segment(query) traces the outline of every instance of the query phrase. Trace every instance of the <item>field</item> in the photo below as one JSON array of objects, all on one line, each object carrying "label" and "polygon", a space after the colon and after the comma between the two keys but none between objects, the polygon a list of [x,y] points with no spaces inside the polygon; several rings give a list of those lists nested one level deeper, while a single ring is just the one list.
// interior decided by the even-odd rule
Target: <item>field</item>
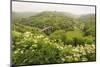
[{"label": "field", "polygon": [[91,61],[95,61],[96,59],[96,55],[95,40],[96,42],[95,33],[95,14],[87,14],[79,16],[71,14],[71,13],[60,12],[54,11],[42,11],[44,12],[35,13],[37,12],[29,13],[21,13],[13,12],[12,15],[12,60],[13,64],[20,65],[40,64],[51,64],[75,62]]}]

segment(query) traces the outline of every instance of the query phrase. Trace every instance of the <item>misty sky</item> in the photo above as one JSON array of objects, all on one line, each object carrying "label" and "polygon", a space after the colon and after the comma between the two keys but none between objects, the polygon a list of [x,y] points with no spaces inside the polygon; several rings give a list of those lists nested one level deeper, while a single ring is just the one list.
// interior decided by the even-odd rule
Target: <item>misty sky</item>
[{"label": "misty sky", "polygon": [[85,14],[95,13],[95,7],[93,6],[85,6],[73,5],[69,5],[55,4],[50,4],[40,3],[36,3],[22,2],[12,2],[12,10],[16,12],[36,12],[49,11],[56,11],[63,12],[67,12],[78,15]]}]

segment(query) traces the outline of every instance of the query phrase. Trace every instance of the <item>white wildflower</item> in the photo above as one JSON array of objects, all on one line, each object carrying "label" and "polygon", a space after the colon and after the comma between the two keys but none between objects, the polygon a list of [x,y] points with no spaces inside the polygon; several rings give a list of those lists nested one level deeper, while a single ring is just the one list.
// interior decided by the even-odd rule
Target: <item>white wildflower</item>
[{"label": "white wildflower", "polygon": [[44,38],[45,41],[48,41],[50,39],[48,38]]},{"label": "white wildflower", "polygon": [[32,47],[37,47],[37,44],[33,44],[35,45],[32,45]]},{"label": "white wildflower", "polygon": [[21,54],[23,54],[23,51],[21,51]]},{"label": "white wildflower", "polygon": [[33,53],[35,50],[32,50]]},{"label": "white wildflower", "polygon": [[19,52],[17,50],[13,53],[17,54]]},{"label": "white wildflower", "polygon": [[45,36],[41,35],[37,35],[39,36],[36,36],[36,38],[43,38]]},{"label": "white wildflower", "polygon": [[34,41],[33,39],[34,43],[38,43],[38,41],[34,39]]},{"label": "white wildflower", "polygon": [[25,37],[29,37],[31,34],[32,36],[31,32],[25,32],[24,35]]}]

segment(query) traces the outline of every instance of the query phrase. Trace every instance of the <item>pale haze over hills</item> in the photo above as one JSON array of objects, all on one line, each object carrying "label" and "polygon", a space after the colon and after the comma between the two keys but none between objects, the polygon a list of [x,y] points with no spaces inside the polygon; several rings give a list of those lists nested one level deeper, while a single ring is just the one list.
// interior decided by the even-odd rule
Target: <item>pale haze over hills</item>
[{"label": "pale haze over hills", "polygon": [[51,11],[64,12],[65,13],[66,12],[76,15],[90,14],[95,14],[95,6],[86,6],[72,5],[65,5],[57,4],[53,4],[39,3],[35,3],[21,2],[12,2],[12,10],[15,12],[40,12],[47,11]]}]

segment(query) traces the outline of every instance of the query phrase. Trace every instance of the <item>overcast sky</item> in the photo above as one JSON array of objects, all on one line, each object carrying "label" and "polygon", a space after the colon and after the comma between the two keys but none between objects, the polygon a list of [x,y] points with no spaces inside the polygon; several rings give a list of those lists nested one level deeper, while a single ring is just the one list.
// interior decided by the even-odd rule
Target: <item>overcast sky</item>
[{"label": "overcast sky", "polygon": [[12,2],[12,10],[18,12],[36,12],[49,11],[56,11],[63,12],[67,12],[78,15],[91,13],[95,13],[95,7],[93,6],[85,6],[73,5],[69,5],[55,4],[50,4],[40,3],[36,3],[22,2]]}]

